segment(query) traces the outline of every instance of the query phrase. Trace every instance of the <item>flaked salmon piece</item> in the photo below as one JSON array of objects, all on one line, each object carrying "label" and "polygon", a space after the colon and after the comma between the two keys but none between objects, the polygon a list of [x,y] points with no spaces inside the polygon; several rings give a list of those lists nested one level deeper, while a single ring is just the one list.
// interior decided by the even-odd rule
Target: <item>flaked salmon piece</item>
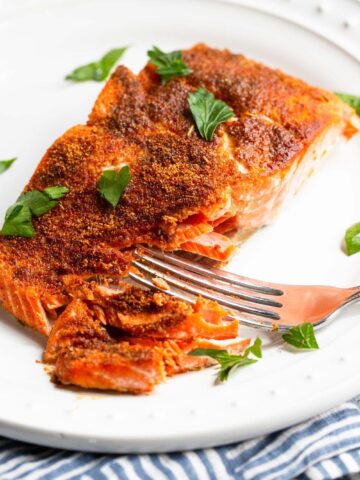
[{"label": "flaked salmon piece", "polygon": [[227,237],[221,234],[216,232],[211,232],[213,233],[205,234],[190,241],[185,242],[179,246],[182,250],[197,254],[219,261],[225,261],[229,259],[229,258],[236,248],[236,245]]},{"label": "flaked salmon piece", "polygon": [[[178,225],[175,236],[173,240],[173,244],[175,247],[179,245],[182,250],[192,252],[192,250],[185,248],[193,241],[197,244],[202,242],[203,235],[210,234],[219,225],[223,223],[235,214],[237,209],[232,203],[231,190],[227,189],[224,193],[218,204],[208,209],[197,214],[192,215],[185,219],[182,223]],[[218,260],[219,253],[214,253],[209,249],[201,255]],[[215,236],[214,239],[220,241],[219,237]],[[228,259],[228,256],[222,258],[222,260]],[[231,251],[229,250],[226,254],[230,255]],[[196,251],[195,253],[200,253]]]},{"label": "flaked salmon piece", "polygon": [[218,317],[217,321],[209,322],[200,313],[190,313],[181,318],[176,316],[170,318],[167,314],[160,315],[158,314],[132,314],[129,316],[118,312],[116,315],[107,315],[107,320],[109,324],[115,326],[120,330],[136,336],[142,334],[152,338],[165,338],[184,339],[201,338],[221,340],[237,337],[238,331],[238,323],[236,320],[230,321],[225,321]]},{"label": "flaked salmon piece", "polygon": [[[114,327],[124,335],[154,338],[193,339],[197,338],[222,340],[235,338],[238,334],[238,324],[237,320],[229,318],[226,310],[216,303],[206,299],[198,298],[194,306],[190,304],[161,292],[140,289],[126,284],[121,292],[114,291],[110,294],[97,285],[85,282],[84,286],[75,291],[74,295],[85,301],[90,301],[93,314],[104,324]],[[56,333],[56,324],[54,328]]]},{"label": "flaked salmon piece", "polygon": [[47,314],[52,318],[56,318],[58,309],[68,304],[69,300],[69,295],[61,294],[50,294],[45,293],[41,298],[40,301]]},{"label": "flaked salmon piece", "polygon": [[113,345],[103,345],[98,349],[92,349],[74,348],[60,353],[57,359],[53,376],[53,381],[66,385],[75,385],[84,388],[108,390],[138,394],[150,393],[155,385],[164,380],[164,365],[159,354],[154,350],[123,343]]},{"label": "flaked salmon piece", "polygon": [[234,230],[237,230],[238,224],[238,219],[236,215],[224,219],[224,221],[223,221],[217,225],[216,226],[214,230],[217,233],[222,234],[226,234]]},{"label": "flaked salmon piece", "polygon": [[213,226],[209,223],[203,223],[196,224],[188,223],[183,223],[178,226],[175,237],[173,241],[174,245],[180,245],[185,242],[196,238],[213,231]]},{"label": "flaked salmon piece", "polygon": [[219,226],[235,216],[236,214],[237,209],[234,206],[220,217],[211,222],[212,225],[214,230],[217,231],[217,227],[219,227]]},{"label": "flaked salmon piece", "polygon": [[[95,274],[124,275],[128,271],[133,245],[142,243],[168,250],[184,249],[225,262],[234,250],[236,244],[223,235],[229,215],[236,230],[245,236],[271,221],[277,213],[311,173],[324,155],[343,137],[348,138],[359,130],[359,120],[353,110],[330,92],[310,86],[298,79],[226,50],[216,50],[201,44],[183,51],[184,61],[192,71],[190,76],[173,78],[164,86],[150,62],[137,76],[122,65],[117,68],[99,96],[86,124],[72,127],[48,149],[24,191],[59,185],[65,186],[70,190],[56,208],[33,220],[36,238],[0,237],[0,298],[5,308],[21,321],[45,334],[51,329],[46,315],[54,316],[71,300],[63,276]],[[226,102],[234,112],[234,117],[217,128],[212,141],[205,141],[198,134],[189,110],[188,97],[204,84],[216,98]],[[96,185],[105,168],[116,169],[125,164],[129,166],[132,178],[119,204],[114,210],[99,194]],[[191,227],[183,227],[195,220]]]},{"label": "flaked salmon piece", "polygon": [[[187,354],[196,348],[220,348],[222,347],[201,338],[186,337],[183,341],[178,339],[176,329],[174,338],[167,338],[171,328],[160,338],[153,337],[143,328],[139,336],[128,336],[127,328],[112,325],[111,333],[107,328],[108,311],[112,306],[100,306],[97,300],[99,292],[94,289],[95,294],[91,296],[92,300],[82,298],[74,299],[57,319],[50,334],[44,356],[44,362],[54,365],[53,376],[54,381],[66,385],[74,385],[86,388],[107,389],[132,393],[148,393],[168,376],[213,365],[212,359],[205,357],[192,357]],[[132,287],[125,300],[129,306],[126,324],[130,325],[132,316],[135,327],[139,324],[136,312],[139,306],[139,300]],[[215,305],[208,304],[206,300],[200,299],[196,307],[197,315],[205,315],[216,329],[217,324]],[[157,295],[157,302],[169,317],[174,317],[173,323],[178,323],[178,314],[173,304],[170,310],[167,295],[153,292],[153,296]],[[154,308],[153,299],[150,294],[145,299],[143,290],[137,289],[143,306],[146,301],[150,311]],[[231,351],[240,351],[249,343],[246,339],[228,345]],[[181,316],[185,306],[179,303],[177,307]],[[216,306],[219,315],[225,315],[220,306]],[[163,325],[158,332],[166,331]],[[143,313],[143,317],[152,315]],[[191,312],[192,307],[188,306]]]},{"label": "flaked salmon piece", "polygon": [[219,318],[221,319],[225,317],[225,315],[229,315],[229,312],[222,307],[221,305],[214,301],[206,299],[202,297],[198,297],[196,302],[194,305],[194,312],[200,315],[209,323],[216,324],[219,322]]},{"label": "flaked salmon piece", "polygon": [[68,350],[74,348],[86,349],[91,348],[101,347],[105,344],[111,345],[115,343],[108,333],[96,314],[85,302],[80,299],[74,299],[66,308],[56,321],[50,333],[45,351],[43,356],[46,363],[54,363],[62,350]]},{"label": "flaked salmon piece", "polygon": [[[172,340],[156,340],[135,338],[128,341],[124,340],[113,345],[103,345],[99,348],[92,348],[86,349],[77,347],[61,351],[57,357],[52,377],[55,382],[67,385],[73,385],[85,388],[108,390],[137,394],[150,393],[156,385],[164,381],[166,377],[208,367],[214,364],[213,360],[208,357],[196,357],[187,355],[197,348],[223,349],[220,345],[198,340],[183,342]],[[249,344],[249,340],[242,340],[227,346],[228,350],[233,353],[240,353]]]}]

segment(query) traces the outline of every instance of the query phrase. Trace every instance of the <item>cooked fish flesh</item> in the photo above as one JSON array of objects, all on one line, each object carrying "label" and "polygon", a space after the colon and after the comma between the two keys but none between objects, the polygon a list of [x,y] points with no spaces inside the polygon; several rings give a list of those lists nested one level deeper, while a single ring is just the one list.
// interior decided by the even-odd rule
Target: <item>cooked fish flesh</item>
[{"label": "cooked fish flesh", "polygon": [[[186,355],[196,348],[223,348],[207,339],[235,338],[238,333],[238,324],[233,320],[228,321],[226,328],[223,309],[210,301],[200,299],[194,307],[184,302],[170,298],[164,294],[126,286],[121,292],[105,290],[93,283],[84,283],[80,289],[76,289],[74,298],[55,322],[49,337],[44,356],[45,363],[54,364],[53,378],[57,383],[76,385],[81,387],[111,390],[133,393],[148,393],[168,376],[205,367],[214,363],[209,357],[195,357]],[[227,346],[234,353],[240,352],[249,344],[249,340],[240,340]]]}]

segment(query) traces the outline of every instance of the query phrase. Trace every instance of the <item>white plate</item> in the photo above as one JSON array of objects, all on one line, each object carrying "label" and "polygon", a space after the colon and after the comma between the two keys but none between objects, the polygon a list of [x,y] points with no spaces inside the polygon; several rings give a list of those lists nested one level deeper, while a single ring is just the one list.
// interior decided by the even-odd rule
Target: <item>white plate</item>
[{"label": "white plate", "polygon": [[[110,452],[161,451],[218,445],[266,433],[296,423],[350,398],[360,391],[360,331],[359,308],[352,307],[338,320],[318,334],[321,350],[311,353],[291,353],[278,342],[264,338],[266,345],[263,361],[239,371],[224,385],[214,386],[214,369],[179,376],[158,387],[152,395],[140,397],[93,393],[58,388],[52,385],[39,362],[44,341],[35,334],[21,327],[5,312],[1,312],[0,337],[0,433],[6,436],[52,446]],[[48,2],[43,6],[2,20],[0,31],[1,58],[0,71],[0,158],[19,156],[13,168],[0,177],[0,203],[2,212],[13,202],[44,152],[54,139],[72,125],[84,122],[102,85],[96,83],[68,84],[61,79],[74,67],[97,58],[111,47],[132,44],[123,61],[136,71],[145,63],[147,49],[155,43],[166,50],[190,46],[200,40],[216,47],[227,47],[329,89],[360,93],[360,64],[335,44],[285,20],[237,5],[200,1],[99,1]],[[359,219],[360,138],[356,138],[337,149],[273,225],[260,231],[242,247],[229,269],[243,274],[274,281],[353,285],[360,283],[360,254],[348,258],[339,248],[345,229]],[[244,330],[242,335],[255,334]]]}]

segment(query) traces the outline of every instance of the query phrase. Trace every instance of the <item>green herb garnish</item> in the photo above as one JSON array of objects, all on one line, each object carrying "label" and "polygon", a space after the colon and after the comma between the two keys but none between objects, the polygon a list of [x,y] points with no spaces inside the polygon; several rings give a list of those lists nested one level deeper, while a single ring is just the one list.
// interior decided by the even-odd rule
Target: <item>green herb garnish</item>
[{"label": "green herb garnish", "polygon": [[360,222],[353,225],[346,230],[345,235],[345,240],[346,252],[349,256],[354,254],[360,251]]},{"label": "green herb garnish", "polygon": [[55,186],[53,187],[49,187],[45,189],[44,188],[44,193],[52,200],[57,200],[62,198],[65,194],[69,192],[69,190],[67,187],[61,186]]},{"label": "green herb garnish", "polygon": [[335,92],[336,95],[343,101],[352,107],[356,111],[357,115],[359,115],[360,117],[360,96],[351,95],[343,93]]},{"label": "green herb garnish", "polygon": [[48,197],[45,193],[38,190],[32,190],[32,191],[21,194],[16,203],[16,204],[21,205],[27,206],[30,210],[32,214],[36,216],[40,216],[49,211],[57,205],[57,202]]},{"label": "green herb garnish", "polygon": [[32,215],[30,209],[26,205],[15,204],[7,210],[3,227],[2,226],[1,234],[5,236],[12,236],[31,237],[35,237],[35,232],[32,223]]},{"label": "green herb garnish", "polygon": [[109,75],[111,71],[114,66],[126,51],[127,47],[121,47],[123,48],[113,49],[106,53],[99,61],[90,63],[79,67],[65,77],[66,80],[71,80],[75,82],[79,82],[92,80],[100,82],[106,79]]},{"label": "green herb garnish", "polygon": [[11,158],[13,159],[5,160],[0,161],[0,174],[1,174],[11,167],[11,166],[14,162],[17,159],[15,158]]},{"label": "green herb garnish", "polygon": [[206,90],[207,89],[201,87],[196,92],[189,95],[188,101],[190,109],[201,137],[209,141],[212,140],[215,130],[218,125],[226,121],[234,116],[234,113],[230,107],[223,101],[215,99],[214,95]]},{"label": "green herb garnish", "polygon": [[151,63],[156,67],[156,72],[161,76],[162,84],[166,84],[171,78],[175,77],[179,77],[186,76],[192,73],[192,70],[187,67],[184,63],[182,57],[182,51],[175,51],[168,53],[163,52],[157,47],[153,46],[153,49],[148,51],[147,53]]},{"label": "green herb garnish", "polygon": [[108,170],[104,171],[102,175],[97,184],[98,190],[103,198],[104,198],[115,208],[124,192],[124,191],[131,179],[130,170],[128,166],[123,166],[119,172],[112,170]]},{"label": "green herb garnish", "polygon": [[313,326],[311,323],[304,323],[300,325],[292,328],[287,333],[282,336],[283,340],[293,346],[299,349],[320,349],[316,339]]},{"label": "green herb garnish", "polygon": [[60,187],[49,187],[42,192],[35,189],[31,191],[21,194],[15,204],[9,207],[5,215],[4,225],[0,231],[1,235],[8,236],[35,237],[35,232],[32,223],[33,216],[40,216],[49,211],[57,205],[57,201],[65,195],[69,190],[65,187],[58,186]]},{"label": "green herb garnish", "polygon": [[222,382],[228,379],[230,373],[234,371],[235,369],[258,362],[257,359],[249,358],[250,353],[251,354],[258,358],[262,358],[262,352],[261,347],[262,343],[260,338],[256,338],[253,345],[246,348],[242,355],[231,354],[226,350],[221,350],[209,348],[198,348],[188,354],[192,356],[208,356],[219,362],[219,367],[217,379]]}]

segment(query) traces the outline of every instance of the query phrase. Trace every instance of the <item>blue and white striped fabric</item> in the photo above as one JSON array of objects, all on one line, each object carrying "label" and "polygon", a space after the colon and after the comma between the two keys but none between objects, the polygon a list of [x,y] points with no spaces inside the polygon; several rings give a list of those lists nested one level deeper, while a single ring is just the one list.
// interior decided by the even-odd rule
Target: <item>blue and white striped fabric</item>
[{"label": "blue and white striped fabric", "polygon": [[177,480],[291,480],[295,478],[303,480],[327,480],[341,478],[360,471],[360,409],[356,403],[347,403],[311,420],[282,431],[252,440],[228,446],[195,451],[167,454],[139,455],[101,455],[63,451],[39,447],[0,438],[0,480]]}]

